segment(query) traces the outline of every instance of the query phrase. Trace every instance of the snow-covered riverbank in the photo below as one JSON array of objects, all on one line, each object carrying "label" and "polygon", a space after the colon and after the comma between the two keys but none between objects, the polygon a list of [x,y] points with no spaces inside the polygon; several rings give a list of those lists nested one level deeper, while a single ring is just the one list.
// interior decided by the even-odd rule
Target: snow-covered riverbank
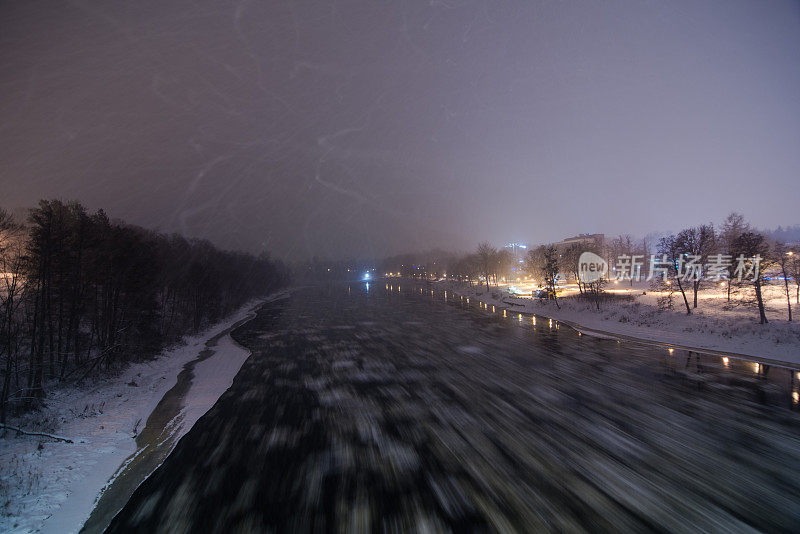
[{"label": "snow-covered riverbank", "polygon": [[[0,441],[0,532],[77,532],[84,523],[103,489],[118,472],[122,463],[130,461],[137,449],[136,437],[144,428],[149,416],[162,398],[173,387],[185,365],[195,361],[206,348],[206,342],[253,314],[258,303],[250,303],[220,323],[197,335],[185,338],[185,344],[165,352],[157,359],[132,365],[118,375],[95,386],[57,388],[49,393],[44,408],[12,423],[29,431],[42,431],[68,438],[74,443],[57,442],[51,439],[20,435],[10,431]],[[182,398],[180,413],[168,424],[170,437],[166,446],[173,446],[214,403],[229,386],[250,353],[225,335],[216,342],[213,355],[194,364],[189,389]]]},{"label": "snow-covered riverbank", "polygon": [[623,288],[611,291],[630,294],[630,300],[616,299],[603,303],[598,312],[589,301],[574,297],[560,298],[558,307],[551,301],[510,296],[504,289],[492,287],[487,293],[486,288],[442,281],[434,283],[434,287],[449,290],[495,306],[519,312],[536,314],[589,329],[651,341],[716,351],[735,353],[759,359],[778,361],[800,366],[800,324],[788,322],[785,317],[786,300],[777,287],[766,290],[769,324],[759,325],[757,312],[748,306],[729,306],[723,291],[708,290],[702,293],[698,308],[690,315],[686,314],[678,293],[673,310],[661,310],[657,304],[658,295],[648,291],[646,286],[627,290]]}]

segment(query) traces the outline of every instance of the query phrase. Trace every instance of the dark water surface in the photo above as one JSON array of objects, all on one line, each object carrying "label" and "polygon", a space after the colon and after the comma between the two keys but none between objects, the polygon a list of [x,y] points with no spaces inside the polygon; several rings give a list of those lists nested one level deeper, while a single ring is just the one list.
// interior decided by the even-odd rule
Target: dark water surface
[{"label": "dark water surface", "polygon": [[109,532],[137,532],[621,531],[798,531],[800,524],[800,419],[796,411],[797,379],[794,370],[586,336],[547,320],[498,310],[423,286],[378,284],[333,285],[296,291],[291,299],[265,305],[253,320],[233,331],[233,338],[253,351],[231,387],[183,439],[164,463],[137,491],[109,528]]},{"label": "dark water surface", "polygon": [[90,516],[86,521],[81,532],[88,534],[103,531],[142,481],[160,465],[168,455],[176,438],[175,427],[182,424],[183,417],[182,410],[185,404],[185,398],[191,387],[194,377],[194,369],[197,364],[211,357],[215,354],[218,341],[248,319],[244,319],[207,340],[197,358],[186,363],[178,375],[176,383],[162,398],[149,416],[142,431],[136,436],[137,450],[125,460],[113,477],[113,482],[104,489]]}]

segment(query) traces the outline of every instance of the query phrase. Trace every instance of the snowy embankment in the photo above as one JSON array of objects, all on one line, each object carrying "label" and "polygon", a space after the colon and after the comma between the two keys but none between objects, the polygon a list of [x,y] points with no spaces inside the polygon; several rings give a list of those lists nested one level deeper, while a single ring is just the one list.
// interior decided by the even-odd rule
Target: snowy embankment
[{"label": "snowy embankment", "polygon": [[[184,366],[198,359],[208,341],[224,332],[236,323],[252,316],[259,302],[246,305],[222,322],[197,335],[185,338],[185,344],[164,352],[157,359],[132,365],[115,377],[106,379],[94,386],[77,387],[68,385],[50,390],[43,408],[11,423],[28,431],[40,431],[71,439],[73,443],[58,442],[47,438],[19,435],[10,431],[0,441],[0,532],[77,532],[89,515],[100,494],[118,472],[121,465],[137,453],[136,437],[161,399],[175,385]],[[171,439],[162,441],[162,446],[173,446],[232,384],[233,379],[250,353],[235,343],[227,334],[216,341],[213,355],[194,364],[190,386],[182,400],[179,414],[169,423]]]},{"label": "snowy embankment", "polygon": [[768,324],[759,324],[757,311],[750,305],[737,304],[743,295],[735,294],[733,304],[728,304],[724,290],[708,289],[700,293],[698,305],[691,315],[687,315],[679,292],[674,297],[673,310],[659,309],[657,301],[659,294],[648,290],[646,285],[624,288],[623,283],[609,290],[618,297],[628,296],[629,300],[619,298],[603,302],[599,311],[588,301],[573,294],[559,300],[560,309],[551,301],[511,296],[502,288],[469,287],[452,282],[438,282],[442,288],[511,311],[530,313],[569,323],[588,334],[605,333],[691,348],[749,356],[756,360],[782,362],[793,366],[800,365],[800,324],[787,322],[786,299],[781,287],[771,286],[765,289]]}]

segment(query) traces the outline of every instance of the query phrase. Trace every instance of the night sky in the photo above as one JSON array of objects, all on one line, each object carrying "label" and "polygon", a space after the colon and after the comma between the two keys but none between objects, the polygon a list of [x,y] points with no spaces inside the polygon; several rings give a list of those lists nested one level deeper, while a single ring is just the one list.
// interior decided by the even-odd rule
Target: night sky
[{"label": "night sky", "polygon": [[458,1],[400,2],[369,0],[324,2],[112,0],[67,2],[27,0],[0,3],[0,204],[6,207],[32,206],[39,197],[74,199],[136,224],[210,239],[219,245],[295,259],[317,256],[381,255],[431,247],[466,249],[482,240],[548,242],[581,232],[641,234],[722,219],[735,209],[759,227],[800,223],[800,3],[780,0],[661,2]]}]

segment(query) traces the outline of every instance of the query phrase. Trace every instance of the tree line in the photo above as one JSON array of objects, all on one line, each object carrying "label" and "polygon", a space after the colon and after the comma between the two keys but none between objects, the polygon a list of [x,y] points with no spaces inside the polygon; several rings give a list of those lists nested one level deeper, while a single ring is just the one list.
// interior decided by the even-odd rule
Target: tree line
[{"label": "tree line", "polygon": [[[613,280],[633,285],[634,279],[649,279],[651,288],[661,292],[660,305],[672,309],[674,296],[678,296],[687,314],[698,308],[698,296],[705,289],[723,286],[729,305],[752,305],[757,311],[761,323],[768,322],[765,310],[763,291],[765,284],[779,284],[785,296],[788,321],[792,321],[792,297],[800,306],[800,248],[775,239],[749,225],[741,214],[731,213],[719,227],[711,223],[682,229],[677,233],[659,236],[652,235],[640,240],[627,235],[616,236],[601,243],[575,243],[568,246],[543,245],[529,249],[520,262],[505,248],[498,249],[487,243],[481,243],[474,252],[449,258],[446,269],[441,269],[449,279],[464,282],[485,284],[487,290],[499,280],[535,279],[545,289],[541,293],[558,304],[557,287],[561,280],[576,282],[579,297],[590,299],[599,308],[604,294],[604,286]],[[580,255],[588,250],[605,259],[609,267],[608,276],[590,283],[583,283],[578,275]],[[658,272],[651,272],[653,258],[657,258]],[[690,258],[703,258],[703,264],[692,264]],[[719,260],[714,266],[706,263],[711,257]],[[740,256],[747,259],[744,265],[736,261]],[[617,276],[626,268],[628,277]],[[739,276],[742,266],[748,276]],[[688,269],[693,269],[692,276],[686,276]],[[627,264],[621,264],[619,258],[627,259]],[[441,275],[428,270],[434,278]],[[758,257],[757,267],[752,259]]]},{"label": "tree line", "polygon": [[[794,247],[784,242],[772,239],[765,233],[752,228],[740,213],[731,213],[718,230],[711,223],[685,229],[661,238],[658,243],[658,252],[669,262],[666,277],[654,280],[654,287],[666,291],[663,301],[666,307],[672,307],[672,293],[679,293],[687,314],[698,308],[698,295],[701,290],[709,288],[716,284],[724,286],[728,303],[732,303],[732,292],[746,287],[752,290],[751,296],[740,299],[743,304],[753,304],[758,311],[760,324],[768,323],[765,311],[763,288],[769,282],[779,282],[786,297],[788,321],[793,321],[790,280],[794,279],[796,304],[800,304],[800,255]],[[716,263],[692,265],[693,275],[688,280],[685,275],[687,258],[716,258]]]},{"label": "tree line", "polygon": [[29,212],[26,222],[17,222],[7,211],[0,209],[0,354],[2,358],[0,400],[0,422],[5,423],[8,411],[29,408],[43,398],[47,385],[54,381],[77,380],[118,365],[155,354],[183,335],[213,324],[252,298],[266,294],[287,282],[287,270],[267,257],[220,250],[207,241],[162,234],[110,219],[102,209],[90,214],[80,203],[45,199]]}]

